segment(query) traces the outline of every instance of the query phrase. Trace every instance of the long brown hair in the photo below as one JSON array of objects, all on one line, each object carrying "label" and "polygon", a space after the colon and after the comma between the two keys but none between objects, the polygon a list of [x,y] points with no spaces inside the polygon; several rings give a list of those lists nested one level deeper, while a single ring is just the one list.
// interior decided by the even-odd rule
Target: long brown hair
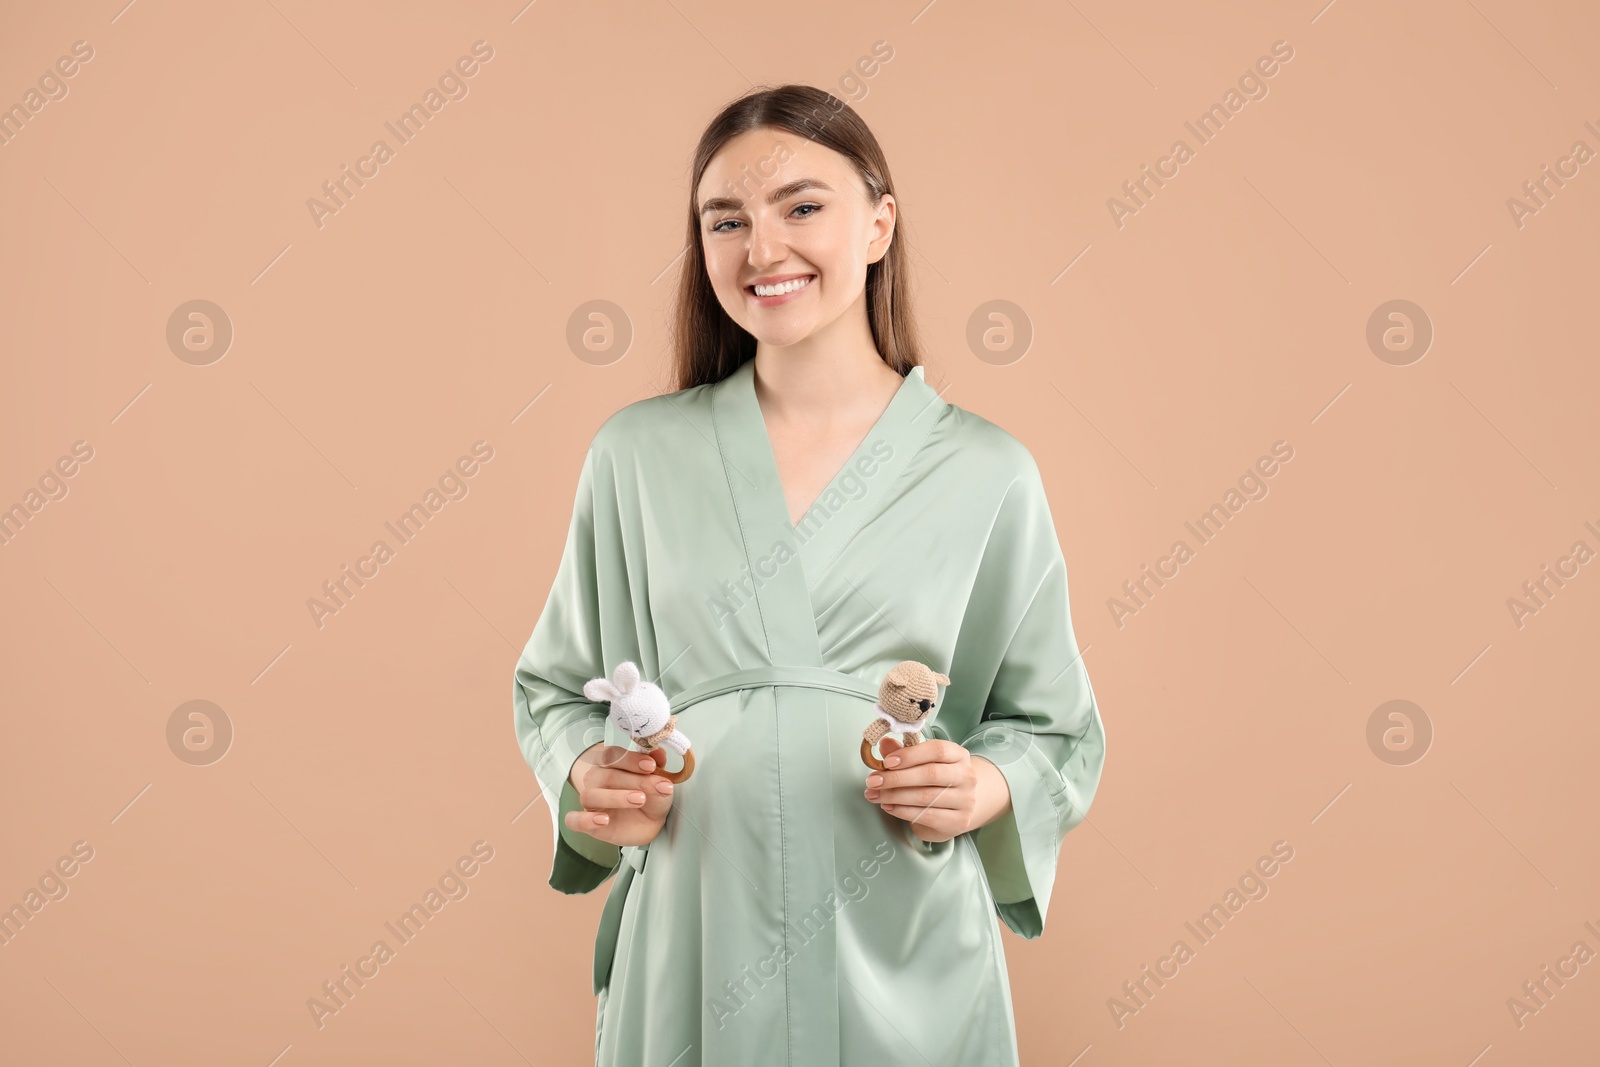
[{"label": "long brown hair", "polygon": [[[874,135],[853,108],[830,93],[801,83],[775,87],[759,86],[727,105],[706,128],[696,149],[688,199],[687,250],[680,273],[672,331],[672,360],[677,390],[720,381],[756,355],[757,339],[732,320],[721,305],[707,275],[696,195],[703,173],[716,153],[733,137],[762,127],[807,138],[842,155],[856,167],[874,204],[893,189],[888,163]],[[897,198],[894,237],[883,257],[867,266],[865,284],[868,317],[874,343],[886,363],[903,376],[922,362],[910,297],[907,228],[904,210]],[[761,176],[749,175],[759,185]]]}]

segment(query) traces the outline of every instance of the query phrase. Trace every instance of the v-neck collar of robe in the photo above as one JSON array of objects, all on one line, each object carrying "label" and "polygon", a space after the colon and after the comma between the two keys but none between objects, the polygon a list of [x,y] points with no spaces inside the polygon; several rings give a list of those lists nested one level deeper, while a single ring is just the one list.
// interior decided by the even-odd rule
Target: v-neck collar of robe
[{"label": "v-neck collar of robe", "polygon": [[[792,588],[808,597],[829,564],[856,531],[881,510],[891,495],[892,486],[923,444],[947,404],[925,380],[923,366],[912,367],[874,425],[801,518],[799,526],[792,525],[771,442],[755,391],[753,357],[714,387],[713,410],[718,445],[737,510],[751,570],[769,581],[800,583]],[[788,563],[762,563],[777,554],[780,543],[798,558]],[[813,626],[810,644],[817,640]]]}]

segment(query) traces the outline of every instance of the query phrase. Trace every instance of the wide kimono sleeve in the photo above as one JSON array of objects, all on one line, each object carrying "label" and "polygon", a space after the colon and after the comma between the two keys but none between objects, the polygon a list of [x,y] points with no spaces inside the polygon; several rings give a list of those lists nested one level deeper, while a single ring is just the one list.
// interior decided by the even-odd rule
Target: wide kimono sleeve
[{"label": "wide kimono sleeve", "polygon": [[972,832],[1000,918],[1015,934],[1030,940],[1042,934],[1064,835],[1084,818],[1100,781],[1105,752],[1103,724],[1071,624],[1066,567],[1039,472],[1030,454],[1007,492],[985,550],[974,598],[974,636],[991,661],[999,655],[982,716],[971,736],[960,742],[974,755],[988,759],[1000,769],[1010,789],[1011,807],[1003,817]]},{"label": "wide kimono sleeve", "polygon": [[565,826],[565,813],[583,808],[568,777],[576,758],[589,747],[606,740],[607,705],[590,702],[581,692],[585,681],[608,674],[603,662],[601,590],[624,582],[616,572],[623,566],[613,497],[597,474],[597,453],[592,445],[581,470],[567,541],[546,604],[516,667],[513,691],[515,732],[524,758],[536,776],[553,821],[554,854],[549,886],[568,894],[589,892],[606,880],[619,864],[620,848]]}]

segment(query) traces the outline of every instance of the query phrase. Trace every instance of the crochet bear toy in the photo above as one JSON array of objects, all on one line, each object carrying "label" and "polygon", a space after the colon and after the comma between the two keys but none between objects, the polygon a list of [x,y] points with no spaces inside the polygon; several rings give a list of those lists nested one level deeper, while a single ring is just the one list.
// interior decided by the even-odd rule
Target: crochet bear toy
[{"label": "crochet bear toy", "polygon": [[670,701],[657,685],[641,679],[639,668],[632,662],[625,661],[618,664],[610,681],[603,676],[586,682],[583,691],[588,700],[597,703],[610,702],[609,718],[648,753],[660,746],[673,749],[683,757],[683,767],[677,772],[666,772],[664,757],[656,754],[657,773],[675,784],[685,781],[693,773],[695,762],[690,741],[676,726],[677,718],[670,711]]},{"label": "crochet bear toy", "polygon": [[875,770],[884,770],[884,765],[872,750],[879,740],[891,733],[905,746],[915,745],[924,740],[921,729],[931,717],[936,705],[937,685],[950,685],[949,678],[916,661],[901,661],[888,672],[879,688],[879,699],[873,706],[877,717],[865,728],[859,754],[866,765]]}]

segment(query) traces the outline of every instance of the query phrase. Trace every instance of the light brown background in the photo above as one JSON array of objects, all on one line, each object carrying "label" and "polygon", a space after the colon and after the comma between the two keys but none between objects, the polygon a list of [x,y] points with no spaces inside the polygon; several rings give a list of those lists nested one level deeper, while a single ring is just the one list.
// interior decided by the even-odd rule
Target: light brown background
[{"label": "light brown background", "polygon": [[[95,54],[1,154],[0,503],[17,502],[78,439],[95,455],[0,554],[4,631],[0,902],[9,907],[81,839],[95,854],[0,956],[0,1061],[9,1064],[569,1064],[589,1061],[591,942],[605,892],[570,898],[548,889],[549,818],[512,735],[512,667],[550,588],[586,443],[607,414],[666,385],[663,324],[681,246],[689,153],[706,120],[750,84],[806,80],[853,100],[889,154],[915,261],[930,383],[1025,441],[1043,469],[1069,566],[1075,621],[1109,735],[1105,777],[1087,822],[1068,836],[1043,939],[1005,938],[1027,1064],[1577,1064],[1597,1056],[1600,963],[1590,963],[1520,1029],[1505,1002],[1600,924],[1594,693],[1600,566],[1592,562],[1519,629],[1506,601],[1600,523],[1593,323],[1600,163],[1591,163],[1520,229],[1505,202],[1600,124],[1600,13],[1575,2],[1024,4],[422,3],[9,4],[0,19],[0,103],[16,101],[80,38]],[[320,630],[305,604],[479,439],[496,450],[469,487]],[[305,1004],[480,839],[495,855],[426,929],[319,1030]],[[1106,604],[1279,439],[1295,457],[1145,608],[1119,628]],[[1120,1029],[1106,1005],[1248,869],[1280,839],[1296,850],[1269,887]],[[481,38],[495,57],[320,230],[305,204]],[[1436,329],[1430,351],[1406,367],[1378,360],[1364,338],[1372,310],[1397,297],[1417,302]],[[189,699],[215,701],[236,730],[225,759],[196,768],[168,749],[167,720]],[[1200,147],[1184,129],[1279,39],[1296,52],[1215,141]],[[1436,731],[1425,759],[1394,767],[1367,746],[1367,720],[1389,699],[1415,701]],[[179,361],[164,338],[174,308],[214,300],[234,324],[232,348],[209,367]],[[596,367],[568,348],[568,316],[595,298],[620,304],[636,334],[623,359]],[[993,366],[967,346],[968,317],[993,298],[1018,304],[1035,333],[1023,358]],[[1182,136],[1196,157],[1120,230],[1105,203]],[[839,81],[881,39],[894,57],[851,91]]]}]

